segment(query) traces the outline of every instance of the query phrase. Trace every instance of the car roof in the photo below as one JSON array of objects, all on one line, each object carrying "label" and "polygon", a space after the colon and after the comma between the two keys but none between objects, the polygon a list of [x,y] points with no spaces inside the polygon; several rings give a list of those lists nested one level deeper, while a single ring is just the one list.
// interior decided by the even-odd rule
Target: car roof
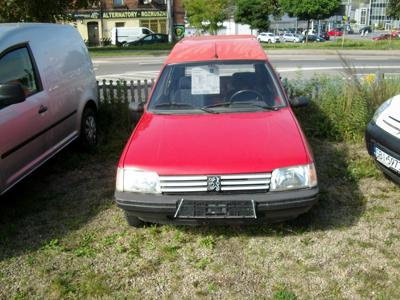
[{"label": "car roof", "polygon": [[176,44],[167,59],[165,63],[170,64],[186,62],[211,61],[216,60],[267,60],[267,57],[263,49],[260,45],[255,36],[251,35],[222,35],[220,36],[207,36],[191,37],[185,38]]},{"label": "car roof", "polygon": [[65,25],[56,24],[36,23],[3,23],[1,24],[0,25],[0,41],[4,38],[8,36],[12,36],[14,34],[27,30],[35,29],[39,29],[43,30],[46,28],[51,28],[65,26]]}]

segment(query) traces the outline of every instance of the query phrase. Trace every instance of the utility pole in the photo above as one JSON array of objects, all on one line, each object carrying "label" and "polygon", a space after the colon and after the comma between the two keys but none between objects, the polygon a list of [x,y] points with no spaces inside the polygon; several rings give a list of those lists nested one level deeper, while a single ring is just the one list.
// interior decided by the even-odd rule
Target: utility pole
[{"label": "utility pole", "polygon": [[103,46],[104,36],[104,18],[103,20],[104,5],[103,0],[101,0],[99,1],[100,11],[100,21],[101,33],[100,42],[99,40],[100,46]]},{"label": "utility pole", "polygon": [[173,42],[173,33],[174,29],[173,24],[173,0],[167,0],[167,14],[168,32],[168,42],[171,43]]}]

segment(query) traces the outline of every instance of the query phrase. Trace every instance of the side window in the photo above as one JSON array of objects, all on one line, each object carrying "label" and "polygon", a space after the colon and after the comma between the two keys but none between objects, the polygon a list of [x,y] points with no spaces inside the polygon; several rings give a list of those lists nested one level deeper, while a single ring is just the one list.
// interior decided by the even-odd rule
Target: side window
[{"label": "side window", "polygon": [[145,34],[150,34],[150,31],[147,29],[142,29],[142,33]]},{"label": "side window", "polygon": [[150,35],[145,37],[142,39],[146,41],[151,41],[153,37]]},{"label": "side window", "polygon": [[25,91],[25,95],[28,96],[38,91],[37,81],[31,60],[28,49],[24,47],[9,52],[0,58],[0,83],[20,83]]}]

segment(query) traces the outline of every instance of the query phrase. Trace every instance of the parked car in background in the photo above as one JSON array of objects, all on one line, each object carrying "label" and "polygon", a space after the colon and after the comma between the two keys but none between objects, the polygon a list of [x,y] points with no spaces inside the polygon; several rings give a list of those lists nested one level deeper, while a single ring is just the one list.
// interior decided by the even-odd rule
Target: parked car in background
[{"label": "parked car in background", "polygon": [[4,193],[58,152],[78,138],[85,148],[91,148],[95,146],[97,141],[97,85],[88,51],[79,33],[71,25],[38,24],[21,23],[17,24],[0,24],[0,194]]},{"label": "parked car in background", "polygon": [[146,27],[114,27],[111,31],[111,41],[112,45],[122,46],[124,43],[131,42],[135,41],[149,34],[153,34],[154,32],[148,28]]},{"label": "parked car in background", "polygon": [[246,223],[273,222],[296,217],[310,209],[317,200],[318,188],[314,160],[304,135],[291,108],[307,105],[309,99],[302,97],[289,101],[260,44],[253,36],[207,36],[195,38],[186,38],[177,43],[166,60],[145,108],[137,103],[135,110],[143,110],[143,114],[125,147],[118,164],[115,197],[117,205],[124,210],[128,224],[138,226],[144,221],[160,223],[197,224],[218,222],[229,223]]},{"label": "parked car in background", "polygon": [[343,34],[343,30],[340,28],[335,28],[335,29],[328,31],[328,35],[331,36],[342,36]]},{"label": "parked car in background", "polygon": [[135,41],[123,43],[123,47],[125,47],[140,45],[145,45],[163,43],[168,43],[168,35],[164,34],[154,33],[156,34],[151,34],[144,36],[139,39]]},{"label": "parked car in background", "polygon": [[321,35],[321,37],[325,39],[327,41],[331,40],[330,39],[330,37],[328,33],[329,32],[322,32]]},{"label": "parked car in background", "polygon": [[366,141],[368,152],[375,160],[380,168],[385,174],[396,182],[400,184],[400,94],[383,103],[375,113],[374,117],[368,125],[366,132]]},{"label": "parked car in background", "polygon": [[372,40],[376,41],[383,40],[397,39],[397,37],[395,37],[391,34],[390,33],[388,34],[382,34],[378,36],[373,37]]},{"label": "parked car in background", "polygon": [[280,41],[279,34],[278,36],[273,33],[267,32],[262,32],[257,36],[257,40],[260,42],[269,43],[279,43]]},{"label": "parked car in background", "polygon": [[[322,37],[317,35],[308,35],[308,39],[307,37],[308,42],[323,42],[327,41]],[[306,38],[303,40],[303,44],[305,42]]]},{"label": "parked car in background", "polygon": [[303,41],[303,36],[296,34],[290,33],[287,33],[283,34],[282,38],[284,42],[288,42],[299,43]]},{"label": "parked car in background", "polygon": [[399,38],[400,38],[400,31],[392,31],[391,33],[392,37]]}]

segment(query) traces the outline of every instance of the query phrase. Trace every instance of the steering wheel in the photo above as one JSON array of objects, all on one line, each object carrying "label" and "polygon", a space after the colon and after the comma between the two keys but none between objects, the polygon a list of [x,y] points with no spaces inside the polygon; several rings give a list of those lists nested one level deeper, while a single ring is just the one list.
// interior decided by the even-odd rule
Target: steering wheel
[{"label": "steering wheel", "polygon": [[236,92],[231,96],[229,100],[230,102],[239,101],[244,101],[238,99],[236,100],[234,99],[241,95],[246,95],[246,94],[250,96],[252,95],[256,96],[253,98],[249,97],[250,100],[244,100],[246,101],[257,100],[257,99],[261,101],[263,98],[262,94],[259,92],[255,90],[243,89],[245,90],[240,90]]}]

